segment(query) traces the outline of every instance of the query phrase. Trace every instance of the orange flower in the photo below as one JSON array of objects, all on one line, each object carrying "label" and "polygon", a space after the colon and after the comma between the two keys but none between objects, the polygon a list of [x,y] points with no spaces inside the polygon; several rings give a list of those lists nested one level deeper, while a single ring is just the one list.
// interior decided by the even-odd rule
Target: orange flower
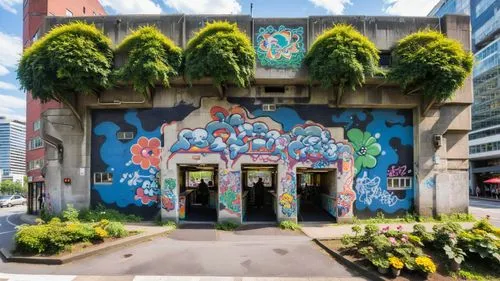
[{"label": "orange flower", "polygon": [[160,161],[160,147],[161,143],[158,138],[153,138],[149,139],[145,137],[139,137],[137,144],[132,145],[130,151],[132,154],[132,162],[137,165],[141,165],[141,168],[145,170],[152,166],[158,169]]}]

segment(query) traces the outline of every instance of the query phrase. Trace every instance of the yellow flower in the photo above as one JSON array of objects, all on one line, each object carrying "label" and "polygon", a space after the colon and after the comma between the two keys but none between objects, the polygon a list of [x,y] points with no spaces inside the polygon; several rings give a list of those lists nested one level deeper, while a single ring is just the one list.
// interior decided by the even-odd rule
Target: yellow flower
[{"label": "yellow flower", "polygon": [[404,265],[402,261],[398,258],[396,257],[390,257],[389,260],[389,262],[391,266],[392,267],[396,269],[402,269]]},{"label": "yellow flower", "polygon": [[108,237],[108,232],[102,228],[100,227],[95,227],[95,231],[98,237],[102,239],[104,239],[104,238]]},{"label": "yellow flower", "polygon": [[430,258],[423,256],[415,258],[415,261],[418,267],[424,272],[432,273],[436,272],[436,266],[433,261]]}]

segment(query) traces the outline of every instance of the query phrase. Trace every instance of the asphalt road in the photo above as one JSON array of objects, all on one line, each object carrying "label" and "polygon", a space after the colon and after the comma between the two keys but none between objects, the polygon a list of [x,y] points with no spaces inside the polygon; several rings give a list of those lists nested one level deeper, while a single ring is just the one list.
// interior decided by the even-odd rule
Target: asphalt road
[{"label": "asphalt road", "polygon": [[469,209],[470,213],[474,215],[478,219],[486,217],[488,215],[490,216],[490,220],[495,226],[500,227],[500,201],[494,201],[478,200],[471,198],[469,205]]},{"label": "asphalt road", "polygon": [[28,207],[19,205],[9,208],[5,207],[0,209],[0,247],[8,249],[13,249],[13,238],[15,231],[15,227],[22,224],[22,222],[19,217],[28,210],[25,209]]}]

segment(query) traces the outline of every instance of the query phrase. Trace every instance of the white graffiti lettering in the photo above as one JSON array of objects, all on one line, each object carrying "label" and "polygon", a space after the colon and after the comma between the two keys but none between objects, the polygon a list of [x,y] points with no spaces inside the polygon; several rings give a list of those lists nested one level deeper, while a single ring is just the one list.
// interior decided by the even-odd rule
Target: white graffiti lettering
[{"label": "white graffiti lettering", "polygon": [[399,201],[399,198],[392,193],[382,189],[380,186],[380,177],[375,177],[371,179],[367,177],[367,172],[364,172],[362,177],[357,177],[355,188],[357,195],[359,201],[369,206],[373,203],[374,200],[378,200],[382,205],[393,206]]}]

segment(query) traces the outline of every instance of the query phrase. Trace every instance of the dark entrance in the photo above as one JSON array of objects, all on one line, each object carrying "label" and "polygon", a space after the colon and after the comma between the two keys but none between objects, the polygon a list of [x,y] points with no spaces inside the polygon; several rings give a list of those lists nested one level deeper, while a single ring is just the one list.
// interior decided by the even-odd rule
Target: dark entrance
[{"label": "dark entrance", "polygon": [[45,193],[44,182],[30,182],[32,183],[28,183],[28,195],[27,200],[28,210],[27,210],[29,214],[39,214],[41,209],[43,208],[43,206],[45,199]]},{"label": "dark entrance", "polygon": [[243,201],[243,206],[244,220],[250,222],[272,222],[276,221],[277,197],[277,165],[244,165],[242,168],[242,177],[243,193],[242,197]]},{"label": "dark entrance", "polygon": [[334,206],[333,206],[335,190],[336,170],[321,170],[315,169],[299,168],[297,171],[297,189],[299,205],[299,213],[298,220],[304,222],[328,222],[335,221],[335,217],[333,215]]},{"label": "dark entrance", "polygon": [[218,181],[218,165],[178,165],[179,195],[179,219],[182,221],[207,222],[213,222],[217,221]]}]

